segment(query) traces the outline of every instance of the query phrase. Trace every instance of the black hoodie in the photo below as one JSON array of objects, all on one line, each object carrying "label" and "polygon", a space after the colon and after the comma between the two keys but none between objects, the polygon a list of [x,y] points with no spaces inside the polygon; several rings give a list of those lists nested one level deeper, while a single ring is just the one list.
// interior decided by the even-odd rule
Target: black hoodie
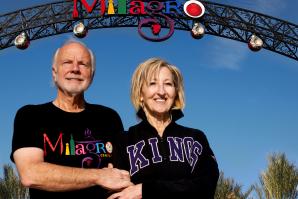
[{"label": "black hoodie", "polygon": [[219,175],[218,166],[216,160],[205,135],[202,131],[178,125],[175,121],[183,116],[183,113],[179,110],[172,111],[172,121],[165,129],[161,138],[156,130],[146,119],[144,112],[140,110],[137,115],[143,120],[138,124],[129,128],[128,132],[121,138],[121,142],[115,153],[117,158],[114,163],[116,167],[122,168],[130,171],[132,182],[136,184],[142,183],[142,199],[153,198],[194,198],[209,199],[214,198],[214,195]]}]

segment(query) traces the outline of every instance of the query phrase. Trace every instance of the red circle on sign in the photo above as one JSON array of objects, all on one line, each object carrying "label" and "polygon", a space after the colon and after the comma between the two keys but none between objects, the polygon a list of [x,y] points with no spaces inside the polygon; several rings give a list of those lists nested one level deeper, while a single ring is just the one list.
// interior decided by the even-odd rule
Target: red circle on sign
[{"label": "red circle on sign", "polygon": [[201,8],[198,4],[194,3],[190,3],[186,8],[187,13],[192,16],[200,16],[202,12],[202,9]]},{"label": "red circle on sign", "polygon": [[187,1],[186,1],[183,7],[184,7],[184,10],[185,14],[192,18],[198,18],[205,14],[205,9],[204,5],[200,2],[196,0],[189,0]]}]

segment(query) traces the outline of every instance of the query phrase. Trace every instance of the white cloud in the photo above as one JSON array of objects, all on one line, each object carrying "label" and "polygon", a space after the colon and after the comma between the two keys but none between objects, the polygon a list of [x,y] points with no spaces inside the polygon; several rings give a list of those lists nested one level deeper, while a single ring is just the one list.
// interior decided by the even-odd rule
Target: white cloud
[{"label": "white cloud", "polygon": [[246,58],[249,50],[247,46],[244,43],[224,38],[218,37],[215,38],[215,39],[210,42],[210,46],[207,51],[206,49],[206,54],[205,59],[208,59],[209,67],[216,68],[228,69],[233,70],[239,70],[242,64],[242,63]]},{"label": "white cloud", "polygon": [[[210,48],[204,57],[209,58],[208,63],[210,63],[209,67],[216,68],[221,68],[233,70],[239,70],[244,61],[246,60],[249,55],[250,50],[247,46],[247,44],[229,39],[217,37],[210,42]],[[265,14],[271,16],[277,16],[281,14],[287,7],[287,3],[283,0],[243,0],[239,1],[231,0],[217,0],[216,2],[224,4],[238,7]]]}]

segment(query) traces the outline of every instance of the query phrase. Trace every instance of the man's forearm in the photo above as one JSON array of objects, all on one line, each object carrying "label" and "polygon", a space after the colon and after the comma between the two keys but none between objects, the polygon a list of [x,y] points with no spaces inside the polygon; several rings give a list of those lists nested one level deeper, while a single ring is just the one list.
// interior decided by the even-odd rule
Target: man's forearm
[{"label": "man's forearm", "polygon": [[32,165],[25,170],[21,176],[22,183],[27,187],[40,189],[50,191],[67,191],[81,189],[97,185],[100,181],[101,176],[100,175],[101,169],[87,169],[70,167],[57,165],[49,163],[41,162],[43,163],[39,163]]},{"label": "man's forearm", "polygon": [[34,148],[23,148],[17,150],[14,154],[14,158],[20,177],[22,183],[25,187],[34,188],[40,189],[48,191],[68,191],[81,189],[98,185],[106,189],[111,190],[119,190],[131,185],[129,172],[124,170],[120,170],[112,167],[99,169],[92,169],[78,168],[67,166],[58,165],[50,163],[44,162],[43,157],[43,153],[41,150]]}]

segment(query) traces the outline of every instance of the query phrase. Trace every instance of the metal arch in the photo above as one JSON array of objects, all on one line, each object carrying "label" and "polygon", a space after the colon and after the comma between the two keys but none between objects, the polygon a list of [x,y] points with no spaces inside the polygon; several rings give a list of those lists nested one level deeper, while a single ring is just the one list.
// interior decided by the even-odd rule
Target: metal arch
[{"label": "metal arch", "polygon": [[[80,11],[80,19],[73,19],[72,15],[73,7],[73,0],[64,1],[46,4],[25,9],[6,14],[0,16],[0,50],[4,49],[14,45],[14,40],[17,35],[24,31],[27,33],[30,41],[58,34],[66,33],[72,31],[75,24],[79,21],[83,21],[85,25],[88,29],[92,29],[118,27],[137,27],[140,20],[147,16],[131,15],[105,15],[101,16],[99,12],[99,5],[96,6],[92,13],[87,13],[86,9],[78,8]],[[206,11],[203,17],[198,19],[205,27],[206,34],[227,38],[247,43],[252,34],[259,36],[264,42],[263,48],[283,55],[298,61],[298,26],[292,23],[279,19],[248,10],[226,5],[204,1],[200,1],[204,4]],[[190,31],[195,21],[191,18],[179,15],[171,15],[170,17],[175,21],[174,29]],[[164,19],[158,17],[163,28],[168,26]],[[180,5],[179,9],[183,14],[183,7]]]}]

